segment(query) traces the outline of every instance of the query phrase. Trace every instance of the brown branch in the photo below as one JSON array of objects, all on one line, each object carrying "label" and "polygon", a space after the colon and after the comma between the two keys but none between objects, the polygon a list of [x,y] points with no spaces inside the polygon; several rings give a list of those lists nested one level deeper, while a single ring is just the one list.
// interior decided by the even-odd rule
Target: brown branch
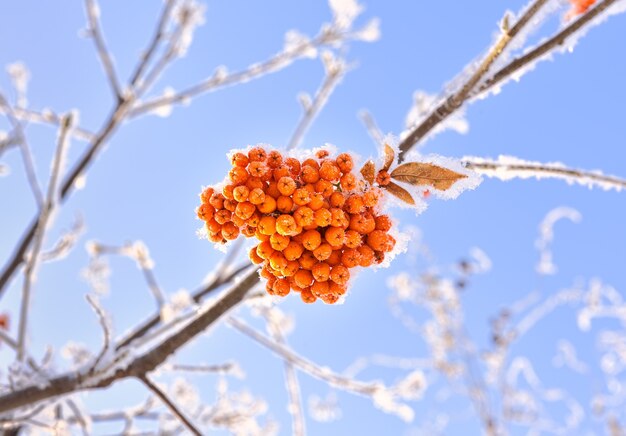
[{"label": "brown branch", "polygon": [[147,376],[141,376],[137,378],[139,378],[147,388],[157,396],[167,407],[178,420],[192,433],[198,436],[202,436],[202,434],[197,428],[185,415],[173,402],[166,394],[153,383],[149,379]]},{"label": "brown branch", "polygon": [[44,400],[78,391],[108,387],[117,381],[132,377],[142,377],[154,370],[188,342],[224,316],[227,312],[245,299],[246,295],[259,281],[258,269],[254,269],[247,274],[235,285],[221,296],[213,305],[175,333],[153,348],[126,365],[104,374],[96,374],[92,376],[74,372],[52,378],[43,386],[34,385],[19,389],[7,394],[0,396],[0,413],[5,413],[29,405],[33,405]]},{"label": "brown branch", "polygon": [[123,99],[122,93],[109,51],[106,46],[106,45],[99,20],[99,7],[96,0],[85,0],[85,8],[88,21],[88,30],[94,42],[100,60],[112,91],[117,100],[120,101]]}]

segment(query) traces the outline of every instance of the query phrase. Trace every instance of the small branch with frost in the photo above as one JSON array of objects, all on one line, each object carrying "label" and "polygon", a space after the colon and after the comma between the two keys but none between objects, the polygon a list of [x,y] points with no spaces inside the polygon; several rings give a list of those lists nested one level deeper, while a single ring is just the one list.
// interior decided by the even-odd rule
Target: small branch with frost
[{"label": "small branch with frost", "polygon": [[20,320],[18,332],[18,347],[17,356],[19,361],[23,361],[26,355],[25,345],[26,333],[28,322],[28,315],[30,307],[30,297],[33,278],[45,234],[48,221],[59,200],[58,185],[58,181],[62,169],[62,165],[69,141],[69,137],[68,133],[72,126],[72,115],[66,115],[60,129],[58,143],[53,162],[51,174],[46,198],[41,211],[40,217],[37,224],[34,237],[33,248],[25,268],[20,315]]},{"label": "small branch with frost", "polygon": [[589,171],[569,168],[562,164],[557,162],[545,163],[523,160],[515,157],[502,155],[497,160],[468,156],[461,158],[466,167],[480,174],[506,181],[517,178],[524,179],[534,178],[539,180],[546,178],[560,179],[570,184],[577,184],[591,188],[597,187],[606,190],[620,191],[626,188],[626,180],[615,176],[605,175],[599,171]]},{"label": "small branch with frost", "polygon": [[312,101],[303,101],[304,112],[291,138],[288,143],[287,150],[291,150],[298,147],[304,136],[316,117],[324,107],[335,88],[346,74],[347,68],[343,59],[336,59],[332,65],[326,67],[326,74],[322,83],[315,95]]},{"label": "small branch with frost", "polygon": [[[5,114],[6,115],[11,108],[14,115],[18,120],[29,123],[44,124],[51,125],[57,127],[61,124],[61,117],[49,109],[45,109],[41,111],[37,111],[30,109],[13,107],[13,109],[0,99],[0,113]],[[78,126],[73,127],[71,134],[73,138],[88,142],[92,142],[95,138],[95,134],[92,132]]]},{"label": "small branch with frost", "polygon": [[366,110],[361,110],[359,116],[365,127],[368,133],[376,145],[380,146],[384,144],[384,135],[378,126],[375,120],[370,112]]},{"label": "small branch with frost", "polygon": [[102,360],[110,348],[111,340],[111,331],[107,317],[106,313],[99,303],[94,297],[90,295],[86,295],[86,299],[96,314],[101,327],[103,332],[103,344],[102,349],[94,361],[89,372],[93,372],[96,371],[99,364]]},{"label": "small branch with frost", "polygon": [[85,225],[82,216],[78,215],[75,220],[72,226],[68,231],[64,232],[51,249],[41,254],[41,262],[49,262],[59,260],[67,256],[75,246],[77,241],[84,231]]},{"label": "small branch with frost", "polygon": [[202,436],[202,434],[198,429],[185,415],[174,403],[160,388],[150,381],[147,376],[140,376],[139,379],[144,385],[162,401],[178,420],[193,434],[198,436]]},{"label": "small branch with frost", "polygon": [[118,78],[114,68],[110,53],[105,43],[100,21],[100,10],[96,0],[85,0],[85,8],[88,21],[88,31],[94,42],[100,60],[108,80],[108,82],[114,95],[119,102],[123,98]]}]

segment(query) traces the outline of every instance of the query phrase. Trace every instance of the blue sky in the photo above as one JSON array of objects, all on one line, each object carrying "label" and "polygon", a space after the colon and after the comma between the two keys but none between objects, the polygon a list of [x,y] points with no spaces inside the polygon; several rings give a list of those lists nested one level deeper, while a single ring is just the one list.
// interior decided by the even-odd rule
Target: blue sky
[{"label": "blue sky", "polygon": [[[149,115],[123,125],[88,172],[86,188],[76,193],[64,206],[50,232],[48,245],[81,213],[88,226],[77,248],[65,261],[42,266],[37,283],[30,332],[33,354],[41,357],[48,342],[58,351],[68,340],[87,343],[97,350],[101,333],[84,296],[90,290],[79,274],[89,261],[82,245],[92,239],[112,244],[141,239],[150,247],[160,285],[170,294],[181,288],[194,289],[223,255],[197,238],[194,211],[200,186],[219,181],[229,165],[224,153],[259,141],[284,147],[302,113],[295,96],[303,91],[313,94],[323,77],[323,66],[317,60],[300,60],[279,73],[200,97],[165,119]],[[408,211],[394,211],[402,227],[417,226],[439,265],[452,265],[477,245],[493,259],[493,271],[473,279],[471,288],[462,295],[469,335],[482,347],[488,345],[488,320],[501,309],[537,289],[544,298],[576,282],[596,277],[625,293],[626,236],[624,194],[567,185],[559,181],[501,181],[487,178],[477,189],[451,201],[430,200],[430,208],[418,217]],[[423,151],[452,157],[512,155],[535,161],[560,161],[574,168],[601,169],[609,174],[626,176],[624,109],[626,61],[619,53],[626,34],[623,15],[591,30],[571,54],[559,55],[504,89],[500,95],[471,104],[466,114],[471,128],[465,136],[447,131],[427,143]],[[373,44],[354,42],[346,56],[354,65],[304,139],[303,147],[315,147],[328,142],[366,157],[377,151],[357,115],[362,108],[371,112],[384,132],[399,133],[416,89],[435,94],[464,66],[487,47],[505,9],[518,10],[524,2],[390,2],[370,0],[359,24],[374,16],[381,19],[382,38]],[[41,2],[27,0],[1,4],[0,66],[22,60],[32,73],[28,96],[30,107],[60,111],[80,109],[80,126],[97,131],[113,102],[91,42],[79,34],[85,23],[83,2]],[[318,363],[341,372],[358,357],[376,353],[421,358],[427,351],[422,339],[408,332],[388,310],[386,278],[403,271],[418,275],[428,265],[407,255],[399,257],[389,270],[363,271],[354,281],[348,301],[342,306],[304,305],[293,295],[279,304],[296,319],[296,329],[289,340],[293,348]],[[207,2],[206,24],[198,29],[188,55],[169,68],[152,92],[159,95],[168,85],[178,89],[207,77],[222,64],[232,72],[264,59],[281,49],[285,32],[293,28],[311,36],[332,17],[325,1],[234,1]],[[238,360],[248,375],[244,381],[231,381],[234,387],[246,386],[253,394],[266,398],[283,434],[290,432],[281,361],[232,329],[220,325],[185,349],[178,360],[184,363]],[[438,413],[458,413],[445,434],[467,434],[467,425],[480,429],[475,418],[466,418],[468,406],[436,405],[433,392],[420,402],[411,403],[417,415],[412,425],[372,408],[370,400],[339,393],[342,420],[329,425],[307,418],[309,434],[413,434]],[[151,33],[162,2],[102,2],[102,24],[121,79],[126,80]],[[576,331],[572,311],[562,311],[549,318],[519,344],[518,353],[528,355],[549,381],[559,373],[550,365],[557,340],[565,336],[594,367],[600,359],[592,336]],[[154,304],[134,264],[126,259],[112,259],[111,293],[102,303],[111,312],[117,334],[125,331],[153,312]],[[19,155],[11,150],[0,159],[12,168],[11,176],[0,178],[0,200],[3,207],[0,258],[6,259],[35,208],[20,169]],[[539,256],[533,245],[543,216],[556,206],[570,206],[583,214],[581,223],[558,222],[554,249],[559,274],[540,279],[533,270]],[[46,126],[30,125],[27,130],[41,180],[46,180],[56,132]],[[115,387],[109,394],[94,394],[85,402],[97,408],[111,408],[123,401],[139,401],[146,395],[140,386],[129,383]],[[605,383],[599,371],[583,379],[565,376],[557,381],[584,402]],[[325,397],[331,388],[300,373],[305,405],[310,394]],[[0,303],[1,310],[16,313],[21,281],[16,280]],[[361,374],[364,379],[398,380],[402,372],[374,368]],[[214,377],[193,378],[207,402],[213,398]],[[599,431],[604,424],[588,415],[582,430]],[[74,141],[69,156],[71,162],[79,156],[86,144]],[[7,75],[1,75],[0,88],[11,97]],[[243,308],[239,313],[255,325],[262,325]],[[0,358],[5,363],[12,355],[2,346]]]}]

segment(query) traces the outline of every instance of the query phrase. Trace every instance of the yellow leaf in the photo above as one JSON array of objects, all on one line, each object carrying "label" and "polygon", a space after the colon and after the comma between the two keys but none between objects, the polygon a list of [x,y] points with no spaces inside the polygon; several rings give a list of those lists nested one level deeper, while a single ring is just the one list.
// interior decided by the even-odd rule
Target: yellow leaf
[{"label": "yellow leaf", "polygon": [[388,192],[395,196],[406,203],[411,205],[415,205],[415,201],[411,195],[407,190],[392,182],[387,185],[383,187],[388,190]]},{"label": "yellow leaf", "polygon": [[371,161],[367,161],[360,171],[366,181],[372,184],[374,183],[375,173],[375,166],[373,162]]},{"label": "yellow leaf", "polygon": [[426,163],[411,162],[400,165],[390,174],[393,179],[413,185],[428,185],[443,191],[448,190],[457,181],[468,176],[458,173],[449,169],[432,164]]},{"label": "yellow leaf", "polygon": [[387,144],[385,144],[384,149],[385,156],[385,160],[384,165],[382,169],[384,171],[388,171],[390,167],[393,163],[395,160],[395,152],[392,147]]}]

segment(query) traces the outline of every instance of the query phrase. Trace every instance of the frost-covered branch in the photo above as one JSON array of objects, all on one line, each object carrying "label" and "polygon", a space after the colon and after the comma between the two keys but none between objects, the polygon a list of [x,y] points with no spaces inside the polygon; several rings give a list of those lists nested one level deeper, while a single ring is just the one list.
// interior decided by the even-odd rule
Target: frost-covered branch
[{"label": "frost-covered branch", "polygon": [[[6,114],[12,109],[13,113],[18,120],[31,124],[42,124],[49,125],[57,127],[61,124],[62,117],[48,108],[41,111],[36,111],[31,109],[16,107],[12,108],[2,101],[0,101],[0,113]],[[92,142],[95,138],[95,134],[92,132],[78,126],[74,126],[71,132],[73,138],[88,142]]]},{"label": "frost-covered branch", "polygon": [[626,188],[626,180],[616,176],[606,175],[599,171],[589,171],[569,168],[558,162],[543,163],[523,160],[515,157],[502,155],[497,160],[468,156],[463,157],[466,167],[480,174],[506,181],[517,178],[524,179],[533,178],[537,179],[552,178],[562,180],[569,184],[577,184],[591,188],[596,187],[606,190],[613,190],[620,191]]},{"label": "frost-covered branch", "polygon": [[59,135],[57,148],[53,160],[51,173],[46,196],[35,231],[33,246],[30,256],[25,268],[20,314],[20,320],[18,334],[18,349],[17,354],[18,360],[23,361],[26,355],[25,345],[29,311],[30,307],[31,288],[38,262],[41,249],[50,217],[59,200],[58,186],[58,179],[60,178],[64,160],[67,150],[69,137],[68,133],[72,126],[72,115],[66,115],[61,125]]}]

